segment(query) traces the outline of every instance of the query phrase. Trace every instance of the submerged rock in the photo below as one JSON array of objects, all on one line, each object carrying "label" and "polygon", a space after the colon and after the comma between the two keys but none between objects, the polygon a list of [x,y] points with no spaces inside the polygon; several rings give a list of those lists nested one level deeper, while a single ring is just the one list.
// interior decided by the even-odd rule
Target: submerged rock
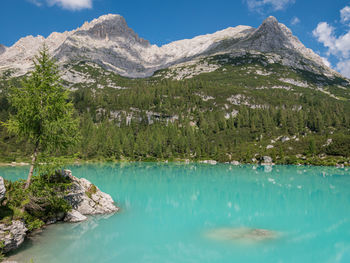
[{"label": "submerged rock", "polygon": [[23,222],[18,220],[14,220],[11,224],[0,224],[0,241],[1,241],[3,245],[2,252],[5,253],[18,248],[23,242],[25,238],[27,231],[28,230]]},{"label": "submerged rock", "polygon": [[246,243],[255,242],[260,242],[262,241],[276,239],[278,236],[277,232],[271,231],[266,229],[246,228],[220,228],[209,231],[206,234],[207,237],[212,239],[224,241],[234,241]]},{"label": "submerged rock", "polygon": [[84,178],[79,179],[73,176],[70,170],[65,170],[63,175],[69,177],[72,181],[72,185],[69,190],[69,193],[64,197],[73,208],[81,214],[84,215],[107,214],[116,212],[120,209],[114,205],[114,202],[110,195],[103,192],[99,190],[100,189],[91,183],[91,182]]}]

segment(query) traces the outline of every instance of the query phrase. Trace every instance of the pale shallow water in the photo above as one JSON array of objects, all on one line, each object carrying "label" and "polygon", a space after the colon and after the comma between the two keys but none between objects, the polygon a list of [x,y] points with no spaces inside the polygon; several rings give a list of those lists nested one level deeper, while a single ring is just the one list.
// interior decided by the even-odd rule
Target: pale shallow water
[{"label": "pale shallow water", "polygon": [[[71,167],[73,175],[86,178],[111,195],[121,208],[121,212],[114,215],[89,217],[88,221],[76,224],[60,224],[49,227],[31,241],[26,242],[24,247],[11,258],[23,263],[33,259],[35,263],[81,262],[122,263],[177,263],[274,262],[330,262],[350,262],[350,170],[333,168],[282,166],[268,167],[192,164],[166,164],[134,163],[123,165],[86,165]],[[263,229],[271,231],[274,237],[264,240],[252,238],[246,242],[248,238],[232,240],[226,236],[220,237],[223,230],[230,229],[229,237],[234,236],[243,229]],[[1,167],[0,175],[12,180],[26,177],[27,167],[9,168]]]}]

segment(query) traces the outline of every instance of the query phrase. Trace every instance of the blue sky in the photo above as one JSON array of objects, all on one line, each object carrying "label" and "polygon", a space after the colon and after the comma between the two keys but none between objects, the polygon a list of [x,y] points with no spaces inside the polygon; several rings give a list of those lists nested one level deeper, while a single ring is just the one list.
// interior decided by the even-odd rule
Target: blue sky
[{"label": "blue sky", "polygon": [[281,22],[287,25],[300,40],[308,47],[317,52],[331,63],[332,67],[350,77],[350,0],[214,0],[154,0],[142,1],[130,0],[126,1],[116,0],[1,0],[0,7],[0,43],[9,46],[13,45],[18,39],[27,35],[42,35],[46,37],[53,31],[61,32],[74,29],[86,22],[105,14],[112,13],[123,15],[129,26],[142,37],[148,40],[153,44],[159,45],[176,40],[193,37],[201,34],[212,33],[230,26],[247,25],[258,27],[267,16],[273,15]]}]

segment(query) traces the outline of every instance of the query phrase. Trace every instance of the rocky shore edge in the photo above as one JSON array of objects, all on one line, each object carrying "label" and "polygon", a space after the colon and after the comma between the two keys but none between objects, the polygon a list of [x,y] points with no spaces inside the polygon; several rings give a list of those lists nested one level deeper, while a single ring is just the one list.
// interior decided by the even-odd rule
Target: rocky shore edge
[{"label": "rocky shore edge", "polygon": [[[86,179],[73,176],[71,170],[65,170],[60,174],[71,181],[71,185],[65,193],[63,197],[72,208],[71,210],[66,213],[60,213],[45,223],[46,225],[53,224],[57,222],[62,222],[72,223],[81,222],[87,220],[87,215],[107,214],[116,213],[119,209],[114,203],[112,197],[108,194],[103,192],[96,186]],[[14,220],[10,223],[0,223],[0,243],[2,247],[2,252],[5,253],[15,250],[20,247],[29,233],[28,229],[24,221],[20,220]],[[0,201],[2,202],[5,197],[6,191],[4,180],[1,176],[0,179]]]}]

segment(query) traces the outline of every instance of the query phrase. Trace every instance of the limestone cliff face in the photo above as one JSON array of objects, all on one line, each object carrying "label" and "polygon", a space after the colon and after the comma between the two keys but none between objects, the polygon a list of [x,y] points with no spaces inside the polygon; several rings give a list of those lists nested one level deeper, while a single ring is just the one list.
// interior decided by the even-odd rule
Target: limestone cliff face
[{"label": "limestone cliff face", "polygon": [[0,44],[0,55],[6,51],[6,47],[5,46]]},{"label": "limestone cliff face", "polygon": [[124,18],[118,15],[105,15],[86,23],[75,30],[62,33],[53,33],[47,38],[40,36],[35,37],[29,36],[21,39],[11,47],[5,49],[0,47],[0,71],[16,67],[18,75],[23,74],[33,66],[31,60],[41,46],[45,43],[61,64],[68,64],[77,61],[88,61],[96,63],[107,69],[128,77],[145,77],[150,76],[157,70],[205,56],[220,53],[228,53],[234,56],[240,56],[250,52],[273,55],[272,63],[278,63],[318,73],[331,75],[338,74],[324,65],[322,59],[311,50],[306,48],[292,33],[286,26],[280,23],[273,17],[266,18],[258,29],[247,26],[240,26],[193,38],[178,41],[159,47],[139,37],[133,30],[129,28]]},{"label": "limestone cliff face", "polygon": [[27,229],[25,225],[22,221],[16,220],[11,222],[11,224],[0,224],[0,241],[1,241],[3,245],[2,252],[6,253],[13,250],[17,249],[24,241],[27,233]]},{"label": "limestone cliff face", "polygon": [[[6,190],[3,177],[0,176],[0,202],[4,199],[6,192]],[[1,207],[1,203],[0,205]]]}]

